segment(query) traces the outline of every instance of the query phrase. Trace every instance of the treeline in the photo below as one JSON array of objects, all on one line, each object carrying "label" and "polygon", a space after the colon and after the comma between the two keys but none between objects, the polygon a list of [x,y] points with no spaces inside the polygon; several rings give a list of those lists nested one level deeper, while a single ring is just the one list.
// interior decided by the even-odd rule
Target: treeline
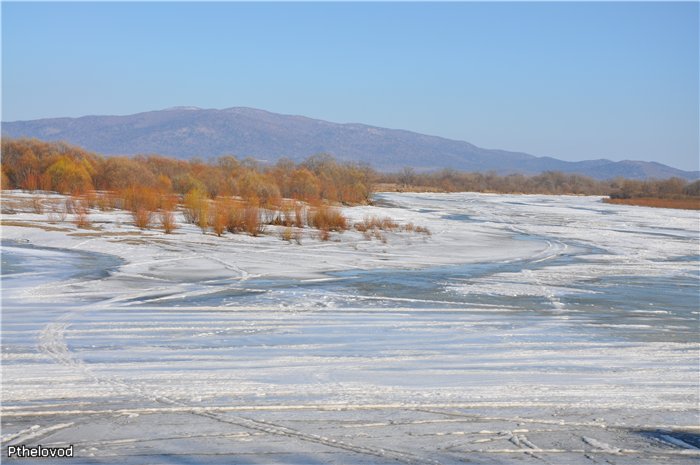
[{"label": "treeline", "polygon": [[630,180],[626,179],[619,182],[615,189],[611,190],[609,194],[612,199],[625,199],[646,198],[671,199],[700,198],[700,180],[689,182],[679,178],[674,177],[666,180],[652,180],[648,181]]},{"label": "treeline", "polygon": [[689,182],[679,178],[641,181],[621,178],[599,181],[582,175],[547,172],[533,176],[514,174],[503,176],[492,173],[468,173],[448,169],[429,173],[418,173],[408,167],[397,173],[379,174],[366,165],[339,162],[327,155],[315,155],[298,164],[283,158],[273,165],[263,165],[252,159],[240,160],[232,156],[223,156],[208,162],[198,159],[185,161],[156,155],[128,157],[104,157],[62,142],[45,142],[34,139],[2,139],[2,189],[12,189],[56,191],[63,193],[80,194],[95,190],[112,192],[124,198],[145,195],[143,190],[163,196],[176,194],[181,200],[188,194],[211,199],[222,197],[238,197],[254,205],[279,206],[283,199],[294,199],[311,204],[338,203],[349,205],[368,203],[374,189],[406,191],[419,190],[538,194],[607,195],[614,199],[654,198],[671,199],[700,198],[700,181]]},{"label": "treeline", "polygon": [[397,191],[428,190],[451,192],[470,192],[528,194],[544,194],[561,195],[565,194],[584,195],[607,195],[613,198],[636,198],[643,197],[666,198],[692,198],[700,197],[700,181],[689,182],[680,178],[672,178],[664,180],[650,180],[644,181],[616,178],[611,180],[599,181],[589,177],[576,174],[566,174],[559,172],[546,172],[533,176],[527,176],[520,174],[501,176],[494,173],[475,173],[461,172],[449,169],[431,173],[416,173],[412,168],[405,168],[398,173],[386,174],[377,177],[377,183],[382,187]]},{"label": "treeline", "polygon": [[211,161],[196,159],[185,161],[156,155],[127,157],[104,157],[62,142],[45,142],[34,139],[2,139],[2,188],[53,191],[70,194],[82,194],[93,190],[117,192],[126,197],[144,189],[163,195],[196,193],[211,198],[236,196],[260,206],[279,205],[283,198],[294,199],[314,204],[322,201],[345,204],[363,204],[369,201],[373,188],[374,171],[367,166],[353,163],[341,163],[326,155],[313,156],[298,164],[284,158],[270,166],[264,166],[251,159],[240,160],[232,156],[223,156]]}]

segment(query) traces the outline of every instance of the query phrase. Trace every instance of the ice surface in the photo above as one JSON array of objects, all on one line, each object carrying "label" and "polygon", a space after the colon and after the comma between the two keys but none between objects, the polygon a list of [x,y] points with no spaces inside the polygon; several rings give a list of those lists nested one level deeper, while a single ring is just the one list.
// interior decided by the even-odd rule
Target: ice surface
[{"label": "ice surface", "polygon": [[606,205],[594,197],[517,196],[464,194],[379,194],[380,207],[355,207],[344,210],[356,221],[373,214],[428,227],[433,234],[387,233],[386,244],[351,231],[334,235],[335,242],[320,242],[307,231],[301,246],[280,241],[274,230],[262,237],[203,235],[196,227],[182,226],[174,236],[134,229],[123,211],[92,214],[95,230],[78,230],[68,224],[48,225],[46,216],[23,212],[3,218],[24,226],[3,226],[2,417],[3,456],[9,444],[75,445],[75,463],[566,463],[696,463],[700,454],[692,441],[698,437],[698,212]]}]

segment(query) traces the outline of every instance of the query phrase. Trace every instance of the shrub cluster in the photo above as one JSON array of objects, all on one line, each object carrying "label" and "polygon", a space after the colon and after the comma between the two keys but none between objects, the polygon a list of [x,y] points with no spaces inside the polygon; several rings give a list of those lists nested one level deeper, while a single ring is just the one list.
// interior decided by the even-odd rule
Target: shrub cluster
[{"label": "shrub cluster", "polygon": [[361,222],[355,223],[354,227],[357,231],[362,232],[365,239],[371,240],[373,237],[385,243],[387,241],[386,236],[382,233],[385,231],[402,231],[420,233],[418,234],[432,235],[427,227],[417,226],[411,222],[401,225],[389,217],[366,216]]},{"label": "shrub cluster", "polygon": [[282,198],[290,198],[312,203],[324,200],[332,203],[355,204],[367,203],[370,199],[375,173],[369,167],[353,163],[341,163],[326,155],[313,156],[298,164],[286,159],[279,160],[275,165],[264,166],[251,159],[239,160],[232,156],[224,156],[207,162],[197,159],[185,161],[155,155],[128,157],[104,157],[62,142],[45,142],[34,139],[15,139],[2,138],[2,189],[18,188],[28,190],[50,190],[71,194],[81,194],[94,190],[127,193],[131,191],[147,190],[161,194],[173,193],[183,196],[194,191],[212,200],[220,196],[237,196],[251,202],[255,200],[262,207],[279,203]]},{"label": "shrub cluster", "polygon": [[531,194],[540,194],[609,195],[614,198],[652,197],[658,198],[700,197],[700,181],[689,182],[679,178],[672,178],[664,180],[650,180],[644,181],[624,179],[619,177],[611,180],[598,181],[586,176],[551,171],[532,176],[517,174],[502,176],[492,173],[473,173],[445,170],[429,173],[417,173],[410,168],[405,168],[398,173],[384,174],[377,177],[378,186],[386,190],[408,191],[417,190],[453,192],[481,192]]},{"label": "shrub cluster", "polygon": [[675,199],[696,198],[700,197],[700,180],[691,183],[679,178],[672,178],[665,180],[653,180],[649,181],[631,180],[618,180],[609,196],[613,199],[652,198],[659,199]]}]

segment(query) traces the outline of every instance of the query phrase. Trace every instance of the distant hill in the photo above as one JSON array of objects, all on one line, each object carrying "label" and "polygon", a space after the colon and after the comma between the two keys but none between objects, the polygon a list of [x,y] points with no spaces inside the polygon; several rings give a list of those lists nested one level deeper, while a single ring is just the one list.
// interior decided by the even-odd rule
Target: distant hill
[{"label": "distant hill", "polygon": [[365,162],[382,171],[396,171],[406,166],[425,171],[447,168],[466,171],[534,174],[549,170],[581,174],[598,179],[607,179],[619,176],[637,179],[679,177],[687,179],[700,179],[700,172],[686,172],[656,162],[595,160],[578,162],[568,162],[549,157],[537,157],[524,153],[480,148],[467,142],[420,134],[408,131],[375,127],[362,124],[340,124],[299,116],[283,115],[255,109],[239,107],[220,110],[178,107],[124,116],[86,116],[78,118],[56,118],[2,123],[2,135],[10,137],[31,137],[49,141],[63,140],[102,154],[112,155],[159,154],[183,158],[200,157],[205,158],[227,154],[243,157],[249,156],[271,163],[284,156],[297,162],[316,153],[330,153],[340,160]]}]

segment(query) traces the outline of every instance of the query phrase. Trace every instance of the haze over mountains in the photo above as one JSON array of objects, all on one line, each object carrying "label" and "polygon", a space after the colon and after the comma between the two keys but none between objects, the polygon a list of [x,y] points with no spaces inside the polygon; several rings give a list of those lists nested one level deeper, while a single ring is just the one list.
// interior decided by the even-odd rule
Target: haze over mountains
[{"label": "haze over mountains", "polygon": [[534,174],[549,170],[581,174],[598,179],[607,179],[622,176],[635,179],[679,177],[687,179],[700,179],[700,172],[679,170],[656,162],[596,160],[569,162],[549,157],[538,157],[524,153],[481,148],[467,142],[420,134],[408,131],[375,127],[362,124],[340,124],[299,116],[283,115],[255,109],[239,107],[220,110],[189,107],[177,107],[168,109],[123,116],[86,116],[78,118],[56,118],[2,123],[2,135],[9,137],[31,137],[49,141],[63,140],[92,151],[108,155],[158,154],[183,158],[201,157],[206,158],[229,154],[242,158],[249,156],[269,163],[285,156],[297,162],[316,153],[330,153],[340,160],[365,162],[382,171],[396,171],[409,165],[419,171],[429,171],[447,168],[467,171]]}]

